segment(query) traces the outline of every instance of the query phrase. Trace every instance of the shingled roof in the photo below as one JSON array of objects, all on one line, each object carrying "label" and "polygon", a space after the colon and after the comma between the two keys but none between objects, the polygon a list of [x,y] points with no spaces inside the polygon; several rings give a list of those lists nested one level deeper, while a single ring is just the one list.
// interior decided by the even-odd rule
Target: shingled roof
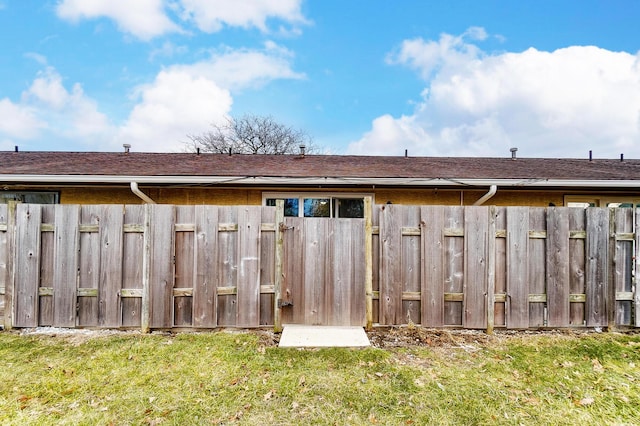
[{"label": "shingled roof", "polygon": [[593,181],[640,181],[640,160],[634,159],[573,159],[539,158],[435,157],[307,155],[241,155],[181,153],[151,153],[67,152],[0,152],[0,180],[10,180],[14,182],[22,176],[41,177],[76,176],[81,180],[88,177],[110,176],[129,177],[253,177],[278,178],[389,179],[498,180],[533,180],[537,181],[554,180]]}]

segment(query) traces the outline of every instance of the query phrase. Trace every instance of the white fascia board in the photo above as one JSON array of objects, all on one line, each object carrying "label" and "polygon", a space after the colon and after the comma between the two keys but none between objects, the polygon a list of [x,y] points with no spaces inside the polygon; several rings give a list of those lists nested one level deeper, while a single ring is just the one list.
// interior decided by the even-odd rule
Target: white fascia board
[{"label": "white fascia board", "polygon": [[37,183],[60,184],[129,184],[134,181],[140,184],[159,185],[165,184],[204,185],[229,184],[246,185],[325,185],[348,186],[356,185],[379,186],[426,186],[449,187],[487,187],[494,185],[501,187],[564,187],[617,188],[640,188],[640,180],[572,180],[550,179],[477,179],[413,178],[367,178],[313,177],[215,176],[127,176],[105,175],[44,175],[0,174],[0,183],[17,183],[22,184]]}]

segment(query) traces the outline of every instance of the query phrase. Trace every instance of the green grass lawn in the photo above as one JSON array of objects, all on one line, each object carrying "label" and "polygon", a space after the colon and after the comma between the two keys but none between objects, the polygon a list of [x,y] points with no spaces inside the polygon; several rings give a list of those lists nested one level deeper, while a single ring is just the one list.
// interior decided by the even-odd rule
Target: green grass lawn
[{"label": "green grass lawn", "polygon": [[525,334],[486,336],[476,342],[468,338],[464,344],[436,345],[424,344],[390,348],[301,350],[276,348],[267,333],[188,333],[173,335],[146,335],[127,333],[80,338],[74,335],[56,336],[2,332],[0,338],[0,424],[151,424],[245,424],[252,425],[275,424],[396,424],[400,425],[449,424],[582,424],[638,424],[640,420],[640,335],[611,333]]}]

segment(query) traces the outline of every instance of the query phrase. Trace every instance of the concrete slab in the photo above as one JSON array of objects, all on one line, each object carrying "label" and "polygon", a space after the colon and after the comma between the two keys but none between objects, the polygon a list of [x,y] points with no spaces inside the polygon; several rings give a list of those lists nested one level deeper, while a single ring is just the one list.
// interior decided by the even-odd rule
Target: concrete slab
[{"label": "concrete slab", "polygon": [[284,325],[282,334],[279,343],[279,347],[295,347],[299,348],[310,347],[367,347],[371,345],[363,327],[328,326]]}]

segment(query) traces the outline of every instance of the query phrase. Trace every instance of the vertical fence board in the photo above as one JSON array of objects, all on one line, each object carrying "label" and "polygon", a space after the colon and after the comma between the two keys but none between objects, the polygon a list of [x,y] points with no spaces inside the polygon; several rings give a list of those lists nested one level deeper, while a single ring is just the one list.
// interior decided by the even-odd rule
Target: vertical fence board
[{"label": "vertical fence board", "polygon": [[529,327],[529,274],[528,270],[529,262],[529,209],[525,207],[509,207],[506,212],[507,220],[507,328],[517,328],[521,329]]},{"label": "vertical fence board", "polygon": [[218,210],[216,206],[195,206],[195,245],[194,268],[196,276],[193,291],[193,327],[215,327],[217,323],[217,290],[218,282],[217,278],[218,234]]},{"label": "vertical fence board", "polygon": [[[569,268],[570,294],[586,294],[586,289],[585,279],[586,275],[586,238],[571,238],[569,241]],[[570,232],[586,232],[586,210],[582,208],[569,208],[569,228]],[[570,326],[581,326],[586,325],[585,302],[572,302],[570,305]]]},{"label": "vertical fence board", "polygon": [[349,321],[349,325],[357,326],[355,325],[366,326],[366,268],[364,255],[366,255],[365,244],[365,219],[344,219],[347,224],[349,224],[350,232],[348,235],[348,241],[344,239],[344,244],[349,244],[350,251],[349,255],[350,262],[345,262],[343,258],[340,262],[350,264],[351,268],[347,271],[350,279],[350,308],[351,316]]},{"label": "vertical fence board", "polygon": [[[142,289],[142,265],[144,253],[144,234],[140,232],[129,232],[124,234],[122,275],[123,273],[122,286],[123,289]],[[126,298],[122,298],[122,325],[126,327],[141,326],[141,316],[142,302],[141,298],[135,297],[130,297]],[[125,224],[131,224],[140,225],[144,224],[144,205],[127,205],[125,208],[125,214],[124,218]]]},{"label": "vertical fence board", "polygon": [[402,241],[402,206],[390,205],[381,206],[380,220],[380,323],[386,325],[399,324],[403,322],[402,313],[402,261],[401,257]]},{"label": "vertical fence board", "polygon": [[15,291],[15,316],[14,327],[37,327],[38,310],[39,264],[41,211],[40,206],[31,204],[18,204],[16,211],[15,267],[14,273],[16,286]]},{"label": "vertical fence board", "polygon": [[[272,286],[274,289],[274,294],[260,294],[260,315],[259,322],[261,326],[274,325],[275,274],[276,264],[276,232],[266,232],[261,229],[260,248],[260,286]],[[276,208],[272,207],[262,207],[261,211],[262,217],[261,222],[265,224],[276,223]]]},{"label": "vertical fence board", "polygon": [[421,211],[421,251],[422,255],[421,262],[422,277],[421,288],[421,306],[422,310],[421,325],[428,327],[439,327],[445,325],[444,310],[444,242],[445,212],[443,206],[422,206]]},{"label": "vertical fence board", "polygon": [[547,212],[547,237],[546,241],[547,247],[547,289],[548,327],[566,327],[570,325],[570,286],[569,213],[569,208],[549,208]]},{"label": "vertical fence board", "polygon": [[[380,274],[380,249],[379,226],[380,208],[372,205],[372,209],[371,214],[372,218],[372,229],[371,244],[372,262],[371,269],[372,267],[371,288],[372,292],[378,292],[378,298],[372,299],[371,307],[372,311],[371,317],[372,323],[380,323],[380,307],[379,292],[380,288],[379,284]],[[373,231],[373,227],[377,227],[379,231],[374,234]]]},{"label": "vertical fence board", "polygon": [[[55,232],[53,230],[46,232],[41,232],[40,251],[40,279],[39,288],[53,289],[54,275],[54,258]],[[39,296],[38,308],[39,312],[38,317],[38,324],[41,326],[53,326],[53,313],[54,309],[52,291]],[[55,205],[41,205],[41,223],[54,224],[55,220]]]},{"label": "vertical fence board", "polygon": [[326,325],[330,325],[343,326],[350,325],[351,311],[351,283],[352,277],[351,273],[352,249],[351,244],[354,243],[351,239],[349,223],[349,219],[337,219],[328,222],[329,228],[329,233],[332,237],[328,249],[328,259],[329,269],[328,278],[325,282],[327,293],[326,291],[324,303],[326,307]]},{"label": "vertical fence board", "polygon": [[486,311],[487,273],[487,262],[488,212],[487,207],[466,207],[464,215],[465,251],[466,255],[464,265],[464,308],[463,327],[468,328],[485,328],[487,321]]},{"label": "vertical fence board", "polygon": [[[237,282],[237,264],[238,232],[223,231],[219,233],[218,237],[219,245],[219,253],[217,270],[219,271],[219,287],[235,287]],[[218,307],[217,311],[218,315],[217,321],[219,326],[236,326],[237,298],[236,294],[228,295],[222,295],[218,294]],[[230,206],[221,206],[218,211],[220,224],[237,224],[238,216],[237,208]]]},{"label": "vertical fence board", "polygon": [[[616,292],[632,292],[633,288],[632,278],[633,264],[633,241],[629,240],[615,240],[614,262],[612,266],[613,272],[613,298]],[[622,233],[633,233],[633,209],[627,208],[618,208],[614,210],[615,235]],[[627,326],[631,325],[632,317],[632,301],[614,301],[612,306],[615,310],[615,324],[620,325]]]},{"label": "vertical fence board", "polygon": [[54,294],[53,298],[54,306],[54,318],[53,325],[57,327],[74,327],[76,323],[76,317],[78,266],[78,258],[80,206],[76,205],[55,205],[55,219],[54,278],[53,282]]},{"label": "vertical fence board", "polygon": [[[100,236],[99,232],[81,232],[79,236],[79,272],[78,289],[90,289],[98,292],[100,276],[100,259],[101,255],[100,244]],[[94,296],[85,296],[79,295],[77,298],[77,322],[78,326],[98,326],[99,307],[98,297]],[[80,218],[80,224],[85,225],[99,225],[102,209],[99,205],[86,205],[81,207]]]},{"label": "vertical fence board", "polygon": [[312,220],[303,220],[304,245],[303,249],[304,255],[304,276],[303,280],[304,284],[303,290],[304,294],[304,323],[310,325],[321,325],[326,320],[323,303],[325,295],[323,285],[327,271],[326,272],[325,264],[327,257],[327,239],[331,238],[328,227],[329,219],[319,218]]},{"label": "vertical fence board", "polygon": [[284,250],[283,271],[284,275],[282,291],[282,300],[285,305],[282,309],[282,320],[283,324],[290,323],[295,323],[299,324],[304,323],[306,310],[305,301],[305,280],[304,258],[305,254],[304,225],[306,219],[295,217],[285,217],[285,229],[283,237],[284,241]]},{"label": "vertical fence board", "polygon": [[495,299],[496,277],[496,222],[497,212],[495,206],[489,206],[488,216],[489,214],[487,245],[487,299],[486,303],[487,317],[487,321],[486,330],[488,334],[493,334],[495,323]]},{"label": "vertical fence board", "polygon": [[[148,205],[151,214],[150,233],[151,254],[149,287],[150,327],[159,328],[165,328],[174,326],[172,312],[174,278],[173,280],[174,245],[176,210],[173,205]],[[176,263],[178,257],[184,254],[191,260],[190,266],[192,270],[193,263],[192,250],[190,250],[186,247],[180,247],[182,251],[175,253]],[[187,324],[191,324],[190,317],[191,311],[189,308],[187,316],[189,320]],[[192,287],[191,283],[185,283],[185,286]],[[174,325],[184,325],[184,322],[177,323]],[[191,206],[186,209],[193,210]],[[181,206],[180,209],[186,208]]]},{"label": "vertical fence board", "polygon": [[[444,237],[445,245],[445,292],[450,293],[458,293],[462,294],[464,290],[465,241],[463,236],[450,236]],[[459,301],[446,301],[444,307],[445,325],[451,325],[462,326],[463,322],[463,302]],[[455,207],[445,207],[445,227],[451,230],[463,229],[464,225],[464,207],[457,206]]]},{"label": "vertical fence board", "polygon": [[640,327],[640,253],[638,253],[640,250],[640,208],[635,208],[635,251],[634,256],[635,262],[634,266],[635,270],[635,276],[634,274],[635,282],[634,281],[635,288],[634,300],[635,306],[634,312],[635,320],[635,327]]},{"label": "vertical fence board", "polygon": [[118,295],[123,287],[123,277],[124,229],[124,206],[118,205],[111,206],[101,206],[102,212],[99,227],[101,255],[100,260],[100,276],[98,298],[99,308],[98,325],[102,327],[119,327],[122,323],[122,310],[121,301]]},{"label": "vertical fence board", "polygon": [[259,325],[260,311],[260,240],[261,210],[260,206],[241,207],[238,213],[238,228],[239,238],[237,286],[237,327],[255,327]]},{"label": "vertical fence board", "polygon": [[[172,279],[171,286],[177,288],[194,288],[195,272],[194,266],[195,260],[195,231],[187,230],[189,231],[178,231],[173,233],[175,239],[171,242],[174,249],[173,255],[175,275]],[[173,317],[170,321],[173,325],[180,326],[190,326],[193,322],[193,296],[179,296],[173,297],[168,295],[172,302],[174,312]],[[195,221],[195,206],[175,206],[176,223],[193,225]]]},{"label": "vertical fence board", "polygon": [[[546,290],[546,240],[543,238],[533,237],[528,240],[528,290],[530,294],[545,294]],[[546,232],[546,208],[533,207],[529,209],[529,223],[528,227],[529,231],[542,232]],[[545,325],[545,302],[529,302],[529,327],[541,327]]]},{"label": "vertical fence board", "polygon": [[0,204],[0,224],[7,226],[7,230],[0,230],[0,324],[4,324],[5,306],[5,297],[8,278],[8,268],[7,266],[9,261],[8,252],[8,225],[7,204]]},{"label": "vertical fence board", "polygon": [[[495,286],[494,290],[495,294],[506,295],[507,291],[507,250],[506,227],[506,207],[496,207],[495,226],[497,231],[504,232],[505,236],[500,238],[496,238],[495,245]],[[506,301],[498,301],[494,303],[494,326],[506,327]]]},{"label": "vertical fence board", "polygon": [[587,327],[607,326],[607,316],[606,305],[609,273],[608,266],[609,222],[609,210],[605,208],[586,208],[586,215],[587,236],[586,245],[587,260],[586,267],[586,303]]},{"label": "vertical fence board", "polygon": [[[402,291],[415,293],[421,291],[421,239],[419,235],[404,235],[402,238],[402,252],[401,256],[402,264]],[[416,324],[421,322],[421,300],[403,300],[402,305],[402,323],[407,323],[411,322]],[[420,224],[420,206],[402,206],[403,214],[402,227],[418,228]]]}]

